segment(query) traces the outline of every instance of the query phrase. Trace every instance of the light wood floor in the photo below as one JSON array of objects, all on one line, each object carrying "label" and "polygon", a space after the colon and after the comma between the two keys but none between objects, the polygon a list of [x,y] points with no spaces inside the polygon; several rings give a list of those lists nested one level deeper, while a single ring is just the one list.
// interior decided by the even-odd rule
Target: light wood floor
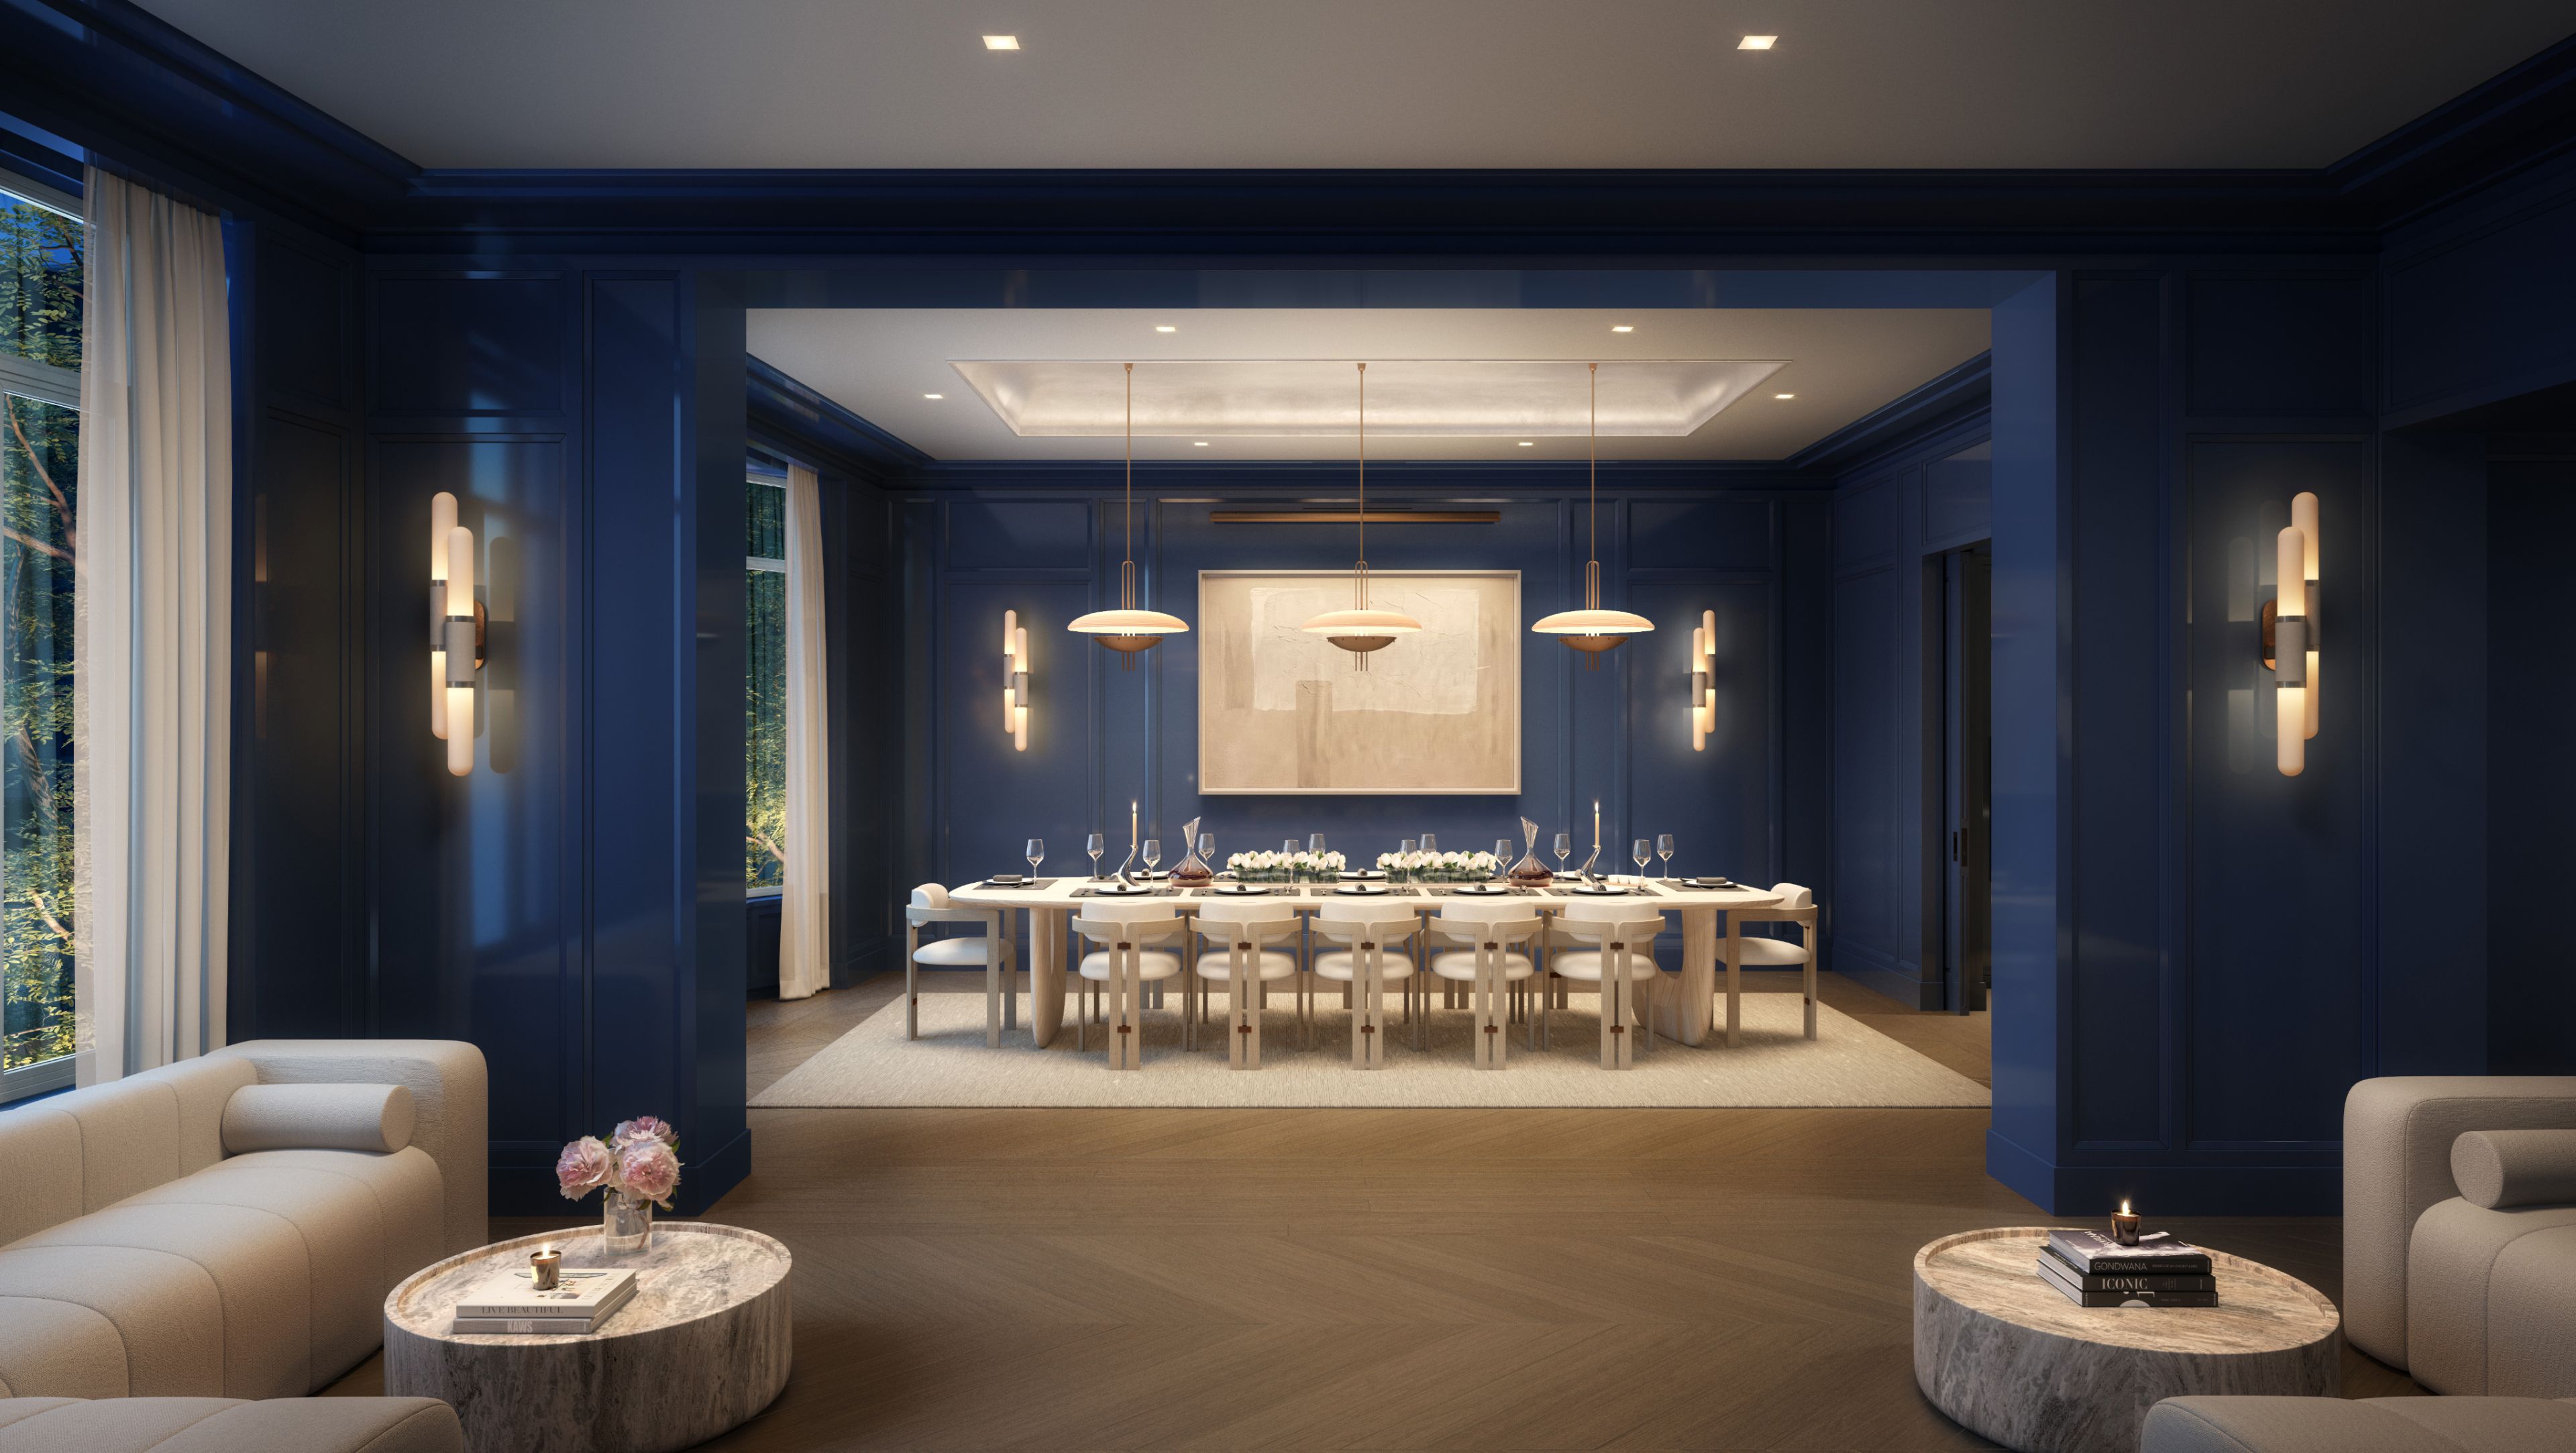
[{"label": "light wood floor", "polygon": [[[705,1447],[744,1453],[815,1449],[1922,1450],[1987,1447],[1925,1404],[1912,1383],[1909,1263],[1917,1245],[1953,1230],[2051,1219],[1983,1174],[1983,1110],[885,1110],[754,1110],[755,1174],[720,1203],[716,1218],[778,1235],[796,1253],[796,1372],[764,1416]],[[755,1092],[895,995],[896,975],[798,1003],[752,1006],[749,1079]],[[2328,1218],[2174,1222],[2183,1233],[2271,1263],[2339,1296],[2339,1222]],[[1827,1002],[1963,1073],[1987,1079],[1986,1017],[1918,1014],[1827,975]],[[2412,1392],[2403,1377],[2347,1351],[2346,1396]],[[374,1392],[382,1374],[372,1361],[332,1391]],[[495,1220],[496,1238],[566,1222]],[[979,977],[940,987],[980,993]]]}]

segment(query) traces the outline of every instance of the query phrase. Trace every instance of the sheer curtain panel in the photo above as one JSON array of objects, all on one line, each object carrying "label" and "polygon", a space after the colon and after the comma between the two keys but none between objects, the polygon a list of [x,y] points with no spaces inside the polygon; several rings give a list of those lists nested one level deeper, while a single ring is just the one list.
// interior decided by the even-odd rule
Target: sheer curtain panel
[{"label": "sheer curtain panel", "polygon": [[786,745],[786,858],[781,907],[780,998],[803,998],[830,987],[829,905],[830,895],[827,665],[825,649],[825,590],[818,474],[802,465],[790,465],[787,484]]},{"label": "sheer curtain panel", "polygon": [[75,660],[78,1083],[88,1085],[197,1055],[225,1043],[233,480],[226,284],[220,219],[92,167],[86,174],[86,277]]}]

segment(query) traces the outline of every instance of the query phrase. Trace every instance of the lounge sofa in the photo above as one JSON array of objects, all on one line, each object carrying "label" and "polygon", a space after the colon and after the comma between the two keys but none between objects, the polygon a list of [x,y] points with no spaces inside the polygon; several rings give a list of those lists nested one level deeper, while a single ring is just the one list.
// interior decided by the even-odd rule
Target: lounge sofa
[{"label": "lounge sofa", "polygon": [[2351,1344],[2443,1396],[2345,1401],[2324,1398],[2196,1397],[2167,1399],[2151,1409],[2142,1432],[2142,1453],[2576,1453],[2576,1077],[2390,1077],[2361,1082],[2348,1094],[2344,1126],[2344,1330]]},{"label": "lounge sofa", "polygon": [[[382,1303],[394,1283],[437,1258],[486,1242],[486,1074],[480,1051],[461,1042],[387,1041],[258,1041],[0,1113],[0,1356],[0,1398],[53,1400],[44,1408],[0,1401],[0,1453],[11,1448],[349,1450],[389,1453],[454,1446],[453,1421],[405,1399],[305,1399],[369,1357],[381,1343]],[[158,1409],[80,1400],[187,1400]]]}]

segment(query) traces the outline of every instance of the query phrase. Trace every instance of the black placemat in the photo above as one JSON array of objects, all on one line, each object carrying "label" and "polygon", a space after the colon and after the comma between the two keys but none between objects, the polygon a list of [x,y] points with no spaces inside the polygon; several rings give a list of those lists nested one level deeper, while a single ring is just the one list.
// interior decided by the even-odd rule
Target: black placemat
[{"label": "black placemat", "polygon": [[1317,899],[1344,899],[1365,901],[1380,898],[1416,897],[1421,895],[1421,889],[1404,886],[1386,886],[1382,892],[1369,894],[1341,893],[1336,886],[1318,885],[1307,889],[1304,896]]},{"label": "black placemat", "polygon": [[989,879],[981,881],[971,887],[993,889],[1003,891],[1042,891],[1053,886],[1060,880],[1053,878],[1038,878],[1015,883],[996,883]]},{"label": "black placemat", "polygon": [[1188,896],[1224,899],[1248,899],[1279,895],[1285,885],[1260,884],[1251,886],[1259,888],[1261,892],[1251,893],[1226,891],[1222,892],[1210,887],[1188,889]]},{"label": "black placemat", "polygon": [[1546,892],[1555,897],[1584,899],[1635,898],[1649,898],[1663,895],[1663,891],[1650,885],[1625,883],[1620,885],[1628,891],[1621,894],[1603,894],[1581,893],[1571,888],[1549,888]]},{"label": "black placemat", "polygon": [[1147,897],[1160,898],[1181,896],[1183,890],[1170,887],[1154,888],[1145,893],[1105,893],[1101,889],[1086,885],[1075,889],[1071,896],[1078,899],[1098,897],[1113,901],[1132,901]]},{"label": "black placemat", "polygon": [[1540,890],[1526,887],[1512,887],[1504,894],[1470,893],[1460,893],[1458,886],[1428,886],[1424,891],[1431,897],[1460,897],[1473,901],[1506,897],[1534,897],[1541,896]]}]

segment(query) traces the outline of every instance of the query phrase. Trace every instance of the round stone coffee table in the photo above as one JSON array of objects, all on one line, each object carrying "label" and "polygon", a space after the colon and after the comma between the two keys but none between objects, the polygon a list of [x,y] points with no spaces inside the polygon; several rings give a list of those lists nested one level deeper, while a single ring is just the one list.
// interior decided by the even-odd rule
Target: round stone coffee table
[{"label": "round stone coffee table", "polygon": [[[689,1447],[745,1422],[775,1398],[787,1381],[791,1360],[790,1253],[780,1242],[747,1229],[704,1223],[656,1224],[648,1252],[606,1258],[598,1225],[505,1241],[435,1263],[398,1284],[383,1308],[386,1394],[440,1398],[456,1408],[470,1453],[663,1453]],[[596,1333],[585,1335],[458,1335],[449,1331],[456,1303],[488,1276],[525,1265],[529,1251],[548,1242],[563,1250],[565,1269],[624,1265],[638,1271],[637,1292]]]},{"label": "round stone coffee table", "polygon": [[1934,1405],[1971,1430],[2025,1453],[2135,1453],[2148,1408],[2165,1396],[2205,1394],[2335,1395],[2339,1392],[2340,1318],[2334,1305],[2303,1282],[2255,1262],[2213,1251],[2219,1305],[2212,1308],[2084,1308],[2043,1282],[2034,1271],[2048,1228],[2000,1228],[1956,1234],[1928,1244],[1914,1258],[1914,1358],[1919,1388]]}]

